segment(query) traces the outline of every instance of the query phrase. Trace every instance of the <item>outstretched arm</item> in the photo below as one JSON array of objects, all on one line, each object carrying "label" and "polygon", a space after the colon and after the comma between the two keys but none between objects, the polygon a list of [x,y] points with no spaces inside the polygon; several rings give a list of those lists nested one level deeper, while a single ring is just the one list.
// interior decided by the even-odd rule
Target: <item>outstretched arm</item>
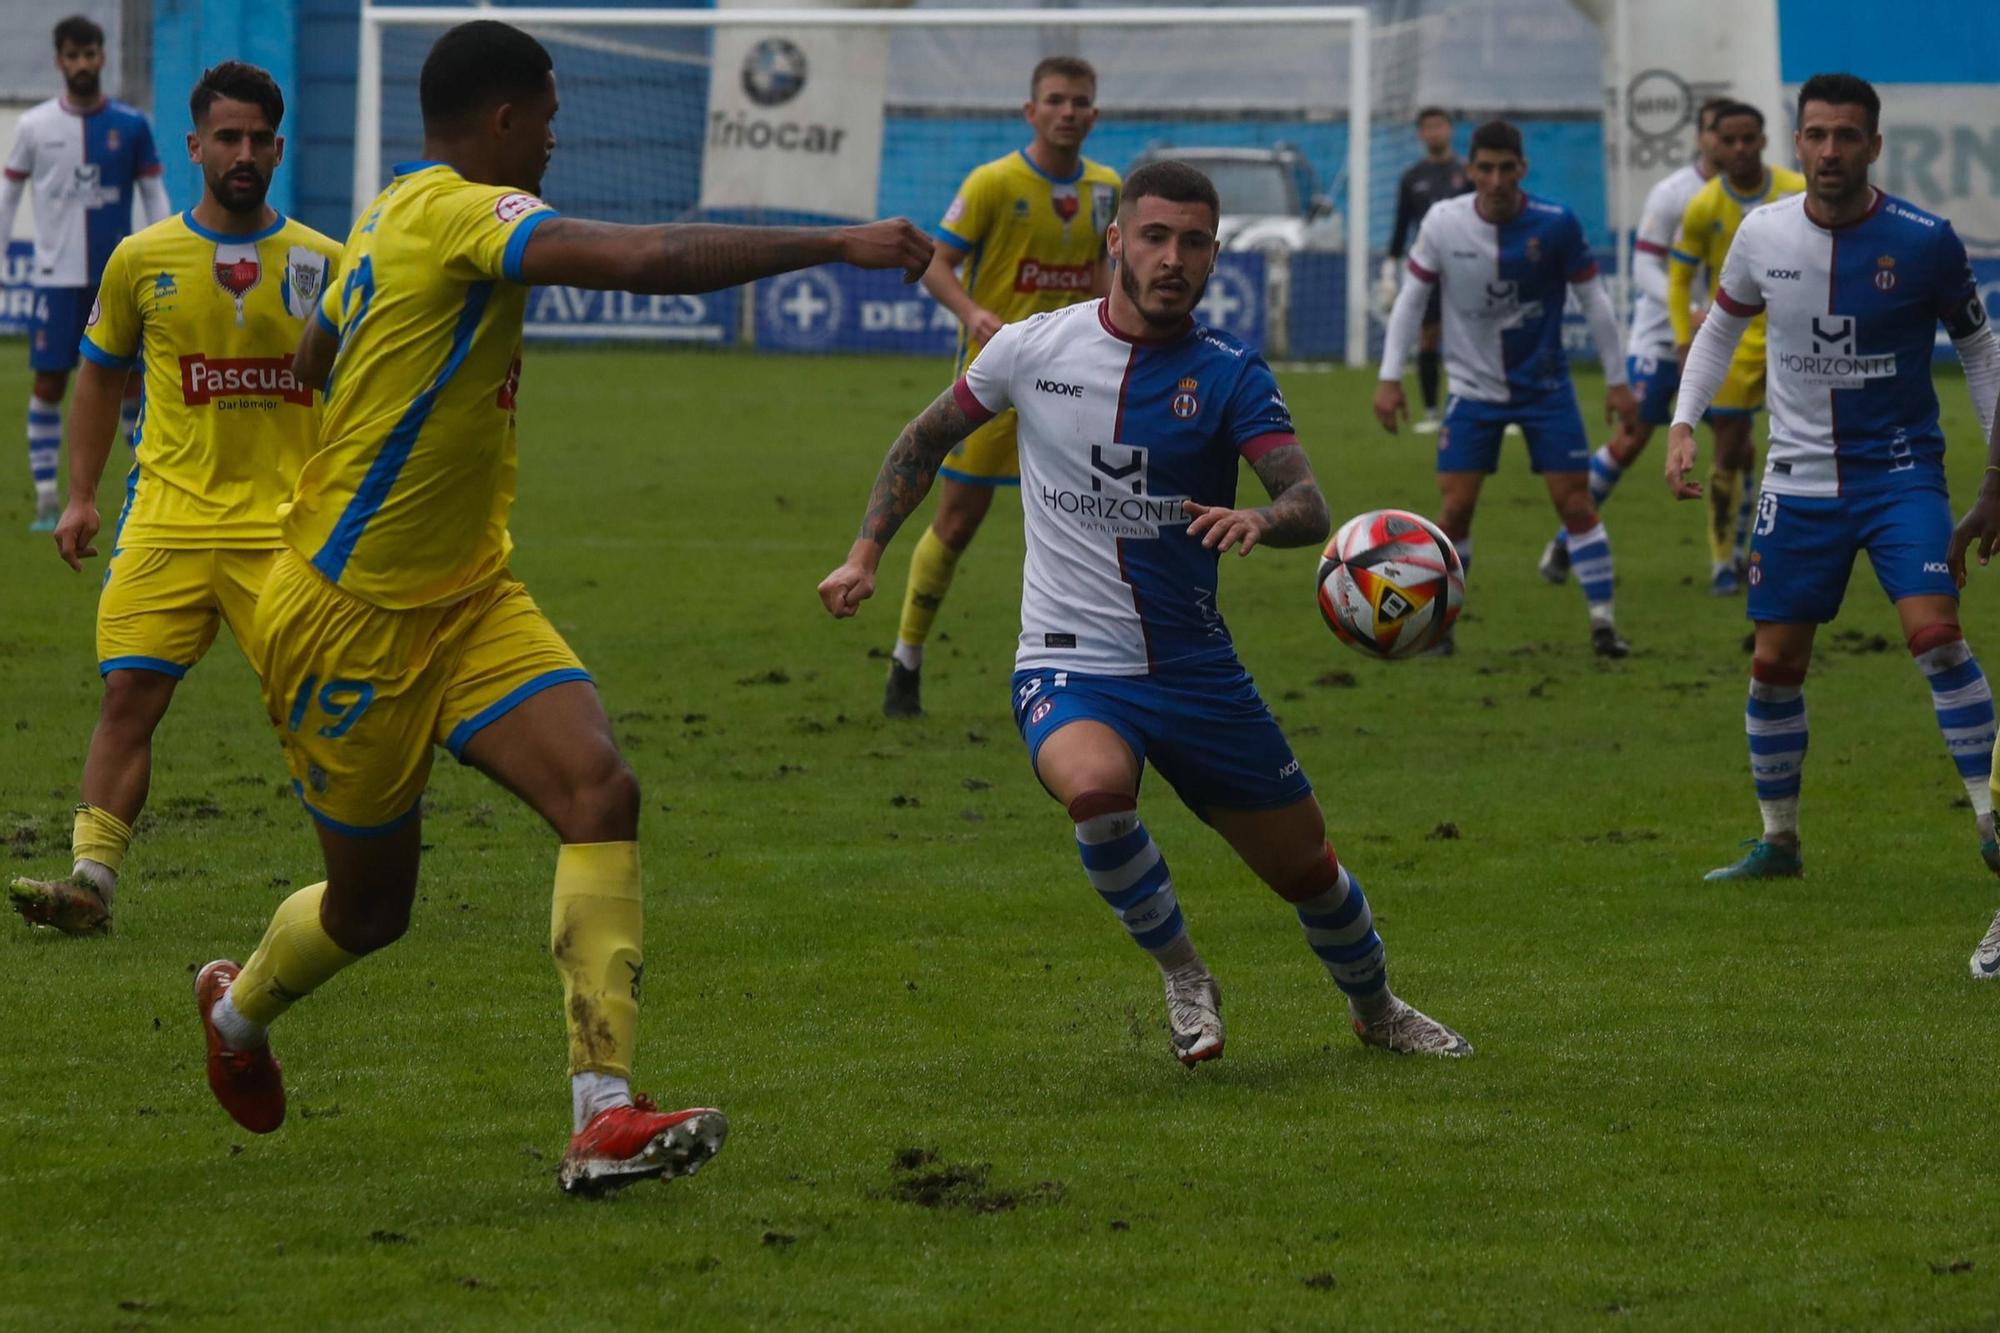
[{"label": "outstretched arm", "polygon": [[971,432],[975,424],[958,401],[956,386],[945,391],[904,428],[885,458],[872,488],[861,527],[844,563],[819,584],[818,592],[827,610],[836,617],[852,616],[874,589],[874,574],[884,549],[907,517],[923,501],[947,453]]},{"label": "outstretched arm", "polygon": [[1270,506],[1252,509],[1229,509],[1203,506],[1191,500],[1182,502],[1189,517],[1188,535],[1201,538],[1204,546],[1224,552],[1235,546],[1241,556],[1260,544],[1281,547],[1307,546],[1326,540],[1330,527],[1329,511],[1302,447],[1294,443],[1281,445],[1258,458],[1252,466],[1273,501]]},{"label": "outstretched arm", "polygon": [[871,269],[901,268],[907,281],[916,282],[929,266],[935,246],[930,237],[903,218],[846,227],[802,228],[682,224],[627,226],[557,216],[536,227],[521,258],[521,281],[530,285],[559,285],[650,294],[681,294],[707,292],[826,263],[844,262]]}]

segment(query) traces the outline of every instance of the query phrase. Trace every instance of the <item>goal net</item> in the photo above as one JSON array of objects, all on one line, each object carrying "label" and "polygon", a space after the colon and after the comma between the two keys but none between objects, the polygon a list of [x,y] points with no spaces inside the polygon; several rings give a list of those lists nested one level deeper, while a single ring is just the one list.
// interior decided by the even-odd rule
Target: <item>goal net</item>
[{"label": "goal net", "polygon": [[[1100,117],[1082,152],[1122,174],[1151,157],[1182,157],[1210,172],[1223,200],[1225,245],[1201,315],[1280,358],[1361,361],[1368,355],[1370,257],[1388,241],[1396,173],[1412,154],[1413,77],[1401,77],[1408,32],[1372,30],[1365,7],[1175,9],[737,9],[702,10],[365,7],[362,14],[354,194],[356,212],[388,181],[395,163],[421,156],[418,76],[429,46],[451,25],[484,12],[529,30],[552,52],[561,104],[545,198],[567,214],[613,221],[825,222],[900,215],[935,229],[968,171],[1029,142],[1022,111],[1033,66],[1046,55],[1080,55],[1097,68]],[[832,267],[703,297],[643,297],[544,288],[530,300],[530,333],[571,338],[645,338],[773,350],[949,354],[957,326],[924,292],[889,275]]]}]

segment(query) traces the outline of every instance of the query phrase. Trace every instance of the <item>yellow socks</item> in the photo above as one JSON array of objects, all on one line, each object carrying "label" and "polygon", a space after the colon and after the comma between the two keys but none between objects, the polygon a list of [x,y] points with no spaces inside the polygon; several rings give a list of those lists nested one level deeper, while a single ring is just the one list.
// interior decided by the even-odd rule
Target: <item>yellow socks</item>
[{"label": "yellow socks", "polygon": [[901,644],[920,647],[926,642],[943,599],[950,588],[961,553],[951,549],[938,537],[933,529],[926,527],[913,553],[907,579],[898,638]]},{"label": "yellow socks", "polygon": [[636,841],[562,845],[558,855],[551,918],[551,954],[564,985],[564,1009],[569,1037],[569,1072],[574,1075],[590,1072],[629,1080],[636,1039],[636,1023],[643,973],[643,914],[639,852]]},{"label": "yellow socks", "polygon": [[108,812],[85,803],[78,806],[75,813],[72,843],[74,859],[96,861],[116,873],[121,869],[123,859],[133,836],[132,828]]},{"label": "yellow socks", "polygon": [[1733,564],[1738,510],[1747,474],[1734,468],[1724,470],[1718,467],[1710,471],[1707,488],[1710,544],[1713,563],[1717,568]]},{"label": "yellow socks", "polygon": [[236,1014],[260,1028],[266,1026],[360,956],[343,950],[327,935],[320,922],[320,906],[327,884],[318,882],[291,895],[277,909],[258,948],[229,989],[228,998]]}]

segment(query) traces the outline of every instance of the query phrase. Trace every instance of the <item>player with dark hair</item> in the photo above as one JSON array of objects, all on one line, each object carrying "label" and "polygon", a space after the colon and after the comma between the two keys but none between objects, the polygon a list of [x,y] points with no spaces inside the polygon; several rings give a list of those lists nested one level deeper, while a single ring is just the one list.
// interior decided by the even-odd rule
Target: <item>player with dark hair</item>
[{"label": "player with dark hair", "polygon": [[[1762,162],[1766,139],[1763,113],[1747,103],[1729,102],[1714,114],[1719,171],[1687,204],[1670,260],[1667,303],[1680,361],[1692,337],[1692,291],[1696,269],[1706,270],[1711,286],[1748,211],[1806,189],[1805,178],[1795,170]],[[1736,595],[1747,572],[1750,517],[1755,500],[1753,420],[1765,399],[1764,320],[1755,318],[1746,329],[1728,377],[1710,405],[1707,419],[1714,437],[1715,453],[1707,490],[1711,555],[1711,591],[1718,596]]]},{"label": "player with dark hair", "polygon": [[[166,217],[170,210],[150,123],[138,109],[105,96],[100,83],[105,58],[103,29],[88,18],[74,15],[54,27],[55,64],[64,79],[65,92],[22,113],[0,182],[0,244],[11,235],[23,193],[33,184],[36,252],[30,280],[36,294],[30,323],[29,362],[33,376],[27,415],[27,444],[37,503],[31,531],[53,531],[60,508],[57,481],[62,425],[61,410],[70,372],[77,366],[85,319],[112,250],[132,231],[135,192],[147,223]],[[136,384],[123,412],[128,441],[135,439],[139,403]]]},{"label": "player with dark hair", "polygon": [[284,1118],[284,1088],[265,1036],[271,1023],[342,969],[403,935],[415,896],[422,842],[421,800],[436,743],[485,773],[543,815],[560,838],[549,945],[564,986],[575,1133],[558,1175],[564,1190],[588,1194],[695,1169],[722,1144],[726,1122],[711,1108],[663,1115],[629,1089],[643,966],[637,782],[619,752],[598,693],[576,656],[508,569],[515,468],[514,415],[528,287],[545,284],[655,294],[707,291],[834,260],[920,276],[933,251],[922,231],[901,220],[830,229],[689,225],[625,226],[563,218],[536,196],[555,144],[556,84],[551,59],[534,37],[504,23],[479,19],[448,30],[433,47],[420,74],[426,158],[401,164],[348,237],[342,275],[302,337],[294,366],[303,384],[328,386],[318,449],[304,469],[279,526],[284,543],[257,609],[258,673],[299,794],[317,825],[328,877],[285,900],[248,964],[214,961],[196,978],[211,1088],[235,1120],[255,1133],[275,1130]]},{"label": "player with dark hair", "polygon": [[[1003,324],[1104,294],[1109,284],[1103,237],[1117,205],[1118,173],[1081,156],[1081,148],[1097,118],[1096,75],[1092,65],[1073,56],[1050,56],[1035,65],[1023,114],[1033,133],[1029,146],[973,169],[959,188],[936,234],[938,249],[923,283],[960,324],[956,372],[962,372]],[[996,488],[1018,486],[1014,412],[1008,410],[973,432],[946,462],[937,508],[911,558],[883,706],[889,717],[921,714],[921,670],[926,642],[960,560],[990,508]]]},{"label": "player with dark hair", "polygon": [[[1602,509],[1624,474],[1648,444],[1655,427],[1669,423],[1679,380],[1679,360],[1668,310],[1668,259],[1689,200],[1717,173],[1715,113],[1731,99],[1713,96],[1698,106],[1696,145],[1694,158],[1652,186],[1644,203],[1632,250],[1633,307],[1626,349],[1626,373],[1638,404],[1636,423],[1628,430],[1621,425],[1591,457],[1589,486],[1592,500]],[[1568,534],[1560,525],[1542,553],[1537,569],[1548,582],[1559,584],[1567,580],[1570,568]],[[1698,325],[1701,313],[1691,310],[1690,317]]]},{"label": "player with dark hair", "polygon": [[[1310,946],[1346,997],[1361,1040],[1393,1051],[1459,1056],[1472,1050],[1461,1036],[1393,996],[1365,895],[1328,844],[1323,815],[1299,764],[1237,657],[1215,601],[1219,555],[1232,549],[1312,546],[1326,539],[1329,514],[1272,373],[1254,350],[1192,318],[1216,259],[1219,206],[1213,184],[1187,164],[1163,160],[1134,171],[1107,240],[1117,274],[1110,296],[1001,327],[956,383],[906,426],[882,465],[848,558],[818,585],[822,602],[835,617],[851,616],[871,593],[883,548],[921,501],[948,452],[977,426],[1011,405],[1018,414],[1027,552],[1012,699],[1036,778],[1068,811],[1089,882],[1163,974],[1173,1054],[1189,1066],[1224,1054],[1219,986],[1191,942],[1166,864],[1137,813],[1138,784],[1148,762],[1297,914]],[[1248,461],[1272,498],[1265,508],[1235,507],[1239,459]]]},{"label": "player with dark hair", "polygon": [[[1439,523],[1469,571],[1472,553],[1471,528],[1483,477],[1496,470],[1504,428],[1518,422],[1526,436],[1532,468],[1541,475],[1569,539],[1569,550],[1587,603],[1593,649],[1600,657],[1623,658],[1630,650],[1614,626],[1612,547],[1589,491],[1589,447],[1561,339],[1562,308],[1572,291],[1583,308],[1606,380],[1606,418],[1631,429],[1637,409],[1619,352],[1617,322],[1576,215],[1563,205],[1529,195],[1519,187],[1528,166],[1518,128],[1497,119],[1479,126],[1471,138],[1470,166],[1475,193],[1440,202],[1428,212],[1408,256],[1409,274],[1391,313],[1373,412],[1384,429],[1394,433],[1408,409],[1401,383],[1402,366],[1430,288],[1440,289],[1444,315],[1443,349],[1454,386],[1438,447]],[[1451,652],[1451,639],[1432,651]]]},{"label": "player with dark hair", "polygon": [[277,515],[316,440],[314,394],[290,372],[291,353],[331,276],[340,246],[270,207],[265,195],[284,152],[282,94],[265,70],[230,61],[206,71],[190,98],[189,158],[203,171],[203,197],[192,210],[154,224],[121,242],[110,256],[81,341],[82,366],[70,429],[70,499],[53,536],[61,557],[79,571],[101,526],[95,497],[129,381],[145,380],[146,413],[100,592],[96,652],[105,693],[83,770],[67,879],[13,881],[11,901],[27,921],[75,935],[109,930],[117,880],[150,784],[152,738],[185,674],[205,656],[222,622],[255,662],[254,605],[281,545]]},{"label": "player with dark hair", "polygon": [[[1856,555],[1864,551],[1896,611],[1909,650],[1931,689],[1936,720],[1971,804],[1983,860],[2000,873],[1990,781],[1996,720],[1990,686],[1960,631],[1958,601],[1966,536],[2000,528],[1988,489],[1954,535],[1932,367],[1935,328],[1941,322],[1957,346],[1982,432],[1991,439],[2000,389],[2000,355],[1963,246],[1948,222],[1870,185],[1869,169],[1880,153],[1879,103],[1872,87],[1851,75],[1818,75],[1802,85],[1795,145],[1808,182],[1806,190],[1745,215],[1722,267],[1713,307],[1690,348],[1670,437],[1665,476],[1678,498],[1698,498],[1703,488],[1685,476],[1697,457],[1694,427],[1731,374],[1732,352],[1754,318],[1768,320],[1770,440],[1748,562],[1747,613],[1755,628],[1745,725],[1763,832],[1741,859],[1707,874],[1710,880],[1800,875],[1799,797],[1808,733],[1803,687],[1817,629],[1838,614]],[[1975,978],[2000,974],[2000,933],[1990,932],[1971,962]]]},{"label": "player with dark hair", "polygon": [[[1404,255],[1427,210],[1439,200],[1463,194],[1472,188],[1464,163],[1452,148],[1453,124],[1451,116],[1442,107],[1430,106],[1420,109],[1415,120],[1416,132],[1425,150],[1424,158],[1406,170],[1399,183],[1395,221],[1378,283],[1378,306],[1386,313],[1393,304]],[[1419,336],[1417,366],[1423,414],[1412,427],[1419,434],[1436,433],[1440,426],[1439,403],[1441,358],[1442,316],[1438,290],[1433,286],[1426,304]]]}]

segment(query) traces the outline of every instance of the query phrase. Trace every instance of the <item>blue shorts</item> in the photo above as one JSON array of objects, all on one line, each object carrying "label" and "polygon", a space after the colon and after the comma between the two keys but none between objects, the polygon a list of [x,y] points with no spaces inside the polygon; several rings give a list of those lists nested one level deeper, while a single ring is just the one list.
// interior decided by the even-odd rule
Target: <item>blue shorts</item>
[{"label": "blue shorts", "polygon": [[1945,560],[1954,524],[1946,491],[1941,482],[1867,495],[1811,498],[1761,492],[1752,537],[1746,612],[1752,622],[1825,623],[1834,619],[1841,605],[1857,552],[1866,551],[1879,582],[1892,601],[1919,595],[1958,596]]},{"label": "blue shorts", "polygon": [[1438,472],[1496,472],[1502,439],[1507,424],[1518,424],[1526,438],[1533,472],[1586,472],[1591,452],[1572,385],[1519,402],[1495,403],[1474,400],[1454,394],[1449,399],[1439,437],[1437,467]]},{"label": "blue shorts", "polygon": [[1627,355],[1626,361],[1627,378],[1638,401],[1638,421],[1654,427],[1671,423],[1673,402],[1680,379],[1679,363],[1670,351],[1665,357]]},{"label": "blue shorts", "polygon": [[75,369],[79,361],[79,347],[95,294],[90,288],[36,288],[33,311],[30,321],[30,369],[37,372],[63,372]]},{"label": "blue shorts", "polygon": [[1150,763],[1198,817],[1210,809],[1257,810],[1284,807],[1311,794],[1311,785],[1282,733],[1240,663],[1232,659],[1152,675],[1107,677],[1045,667],[1015,672],[1012,681],[1015,718],[1034,764],[1047,737],[1068,723],[1090,720],[1113,728],[1142,763]]}]

